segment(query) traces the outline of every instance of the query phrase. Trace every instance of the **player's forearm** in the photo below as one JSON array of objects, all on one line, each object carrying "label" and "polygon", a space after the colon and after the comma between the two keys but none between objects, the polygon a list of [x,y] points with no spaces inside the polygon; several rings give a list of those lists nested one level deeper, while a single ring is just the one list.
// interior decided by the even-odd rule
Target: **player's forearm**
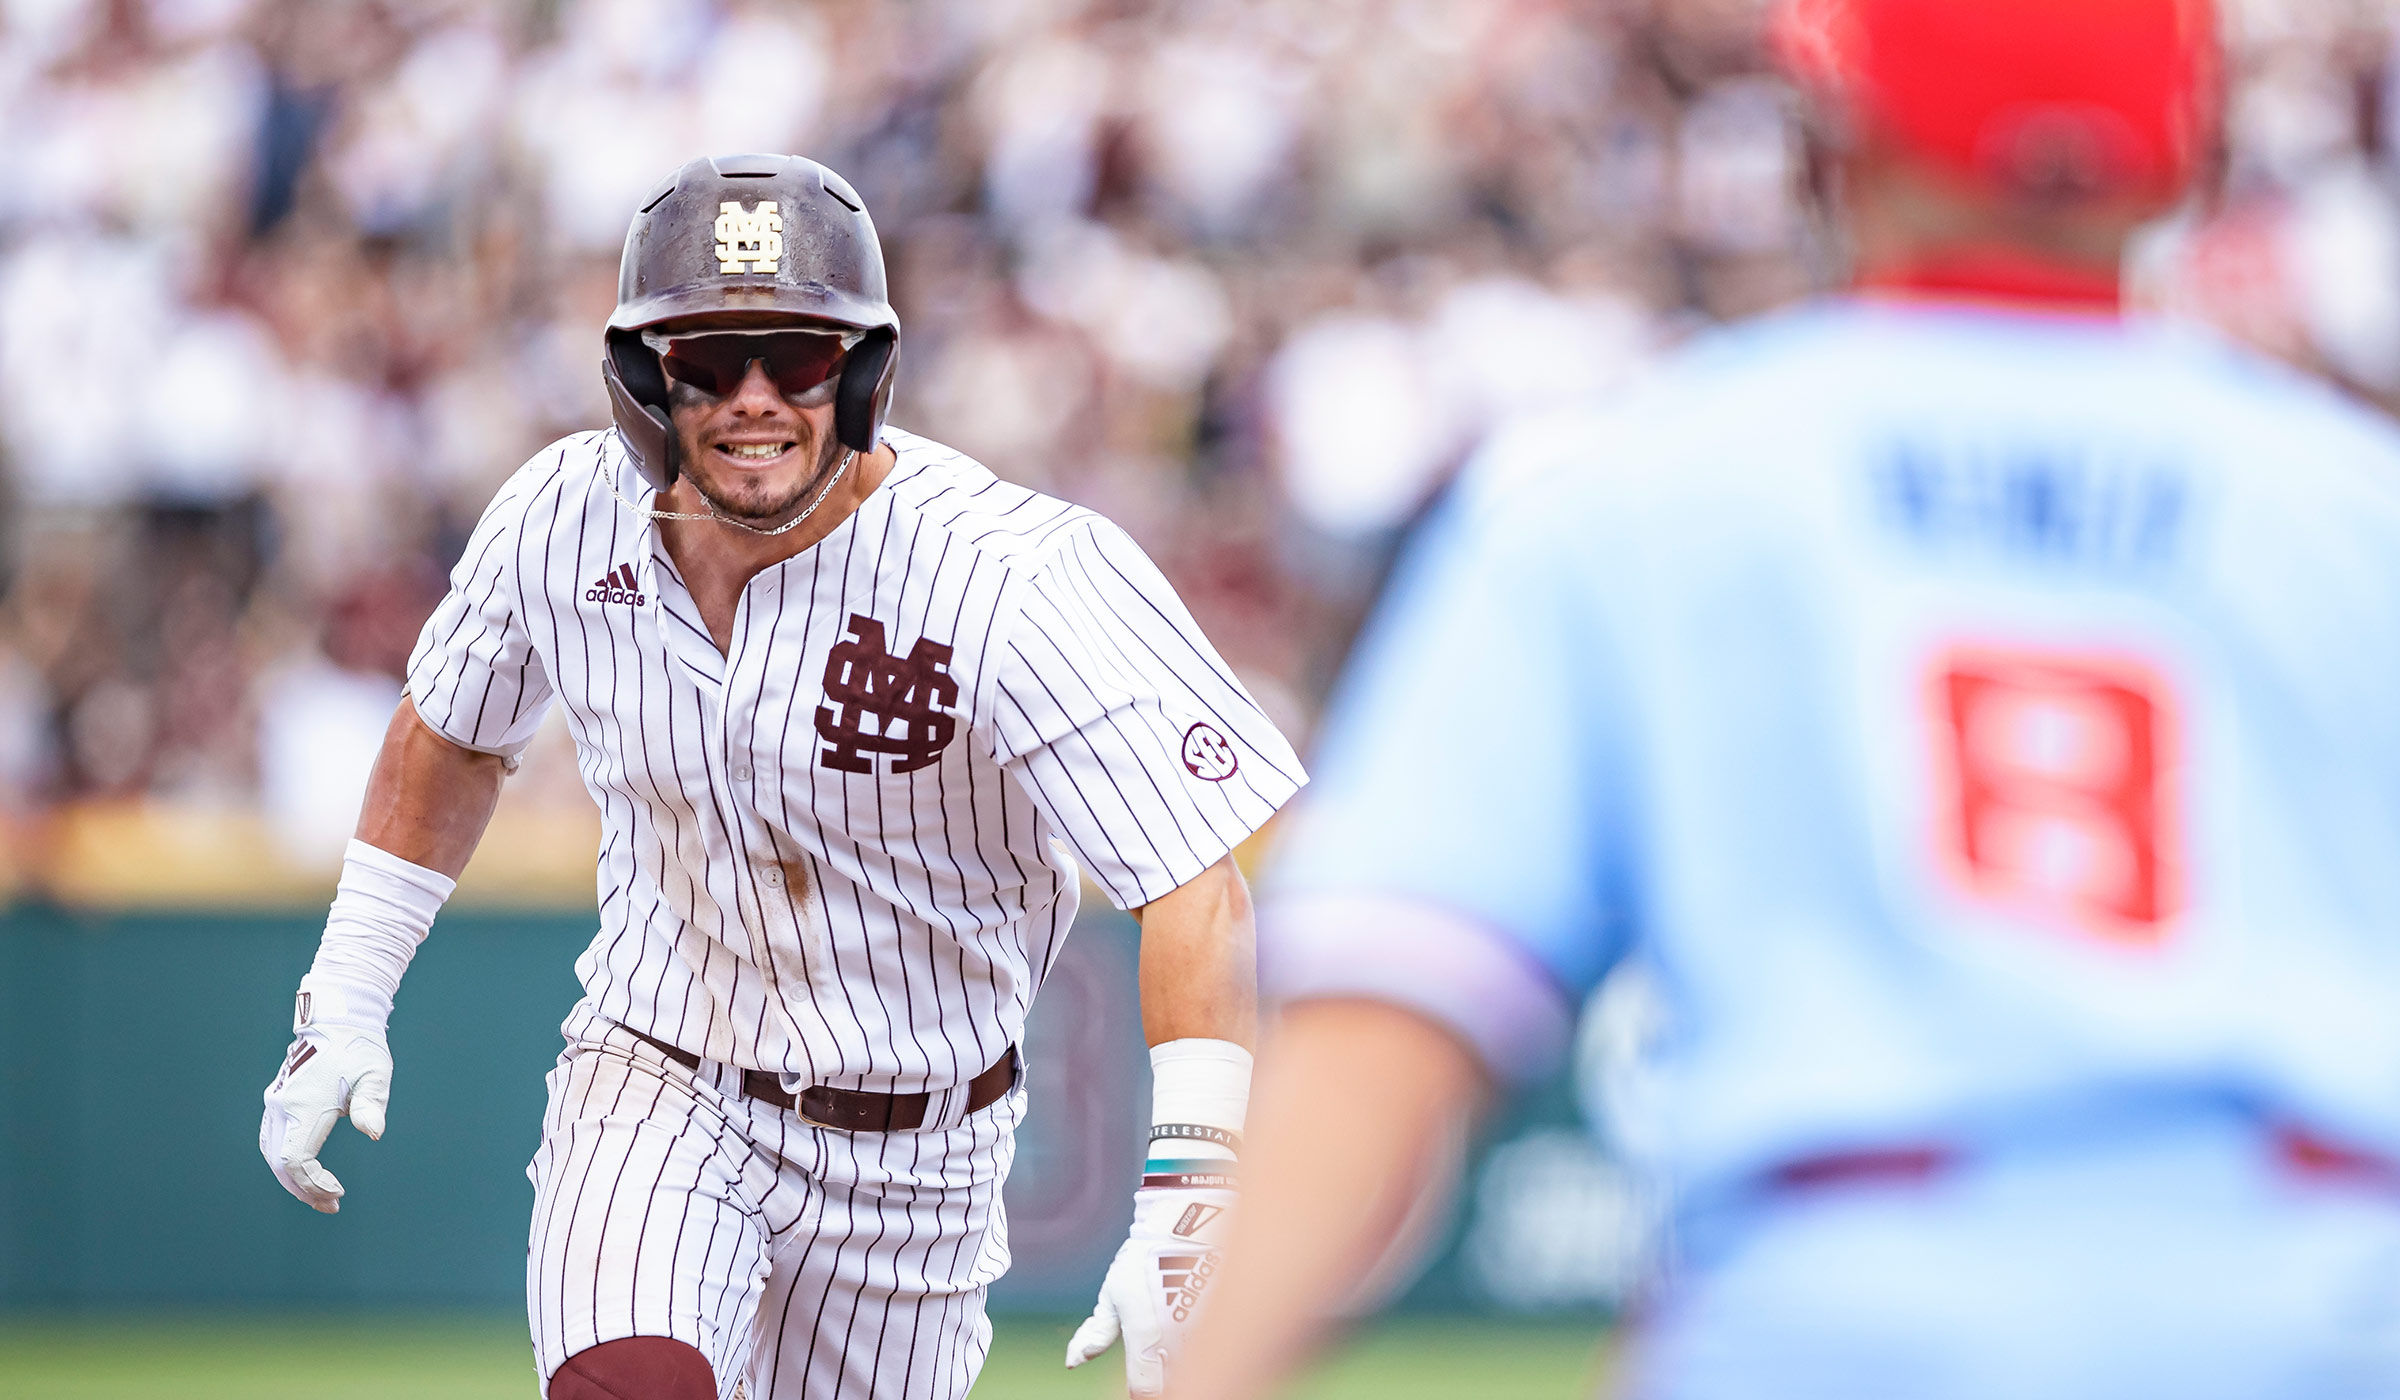
[{"label": "player's forearm", "polygon": [[1257,1019],[1255,924],[1247,885],[1230,855],[1195,878],[1135,912],[1142,931],[1139,978],[1145,1040],[1154,1046],[1185,1039],[1224,1040],[1247,1048],[1255,1042]]},{"label": "player's forearm", "polygon": [[1093,1313],[1070,1338],[1065,1360],[1070,1369],[1088,1362],[1123,1340],[1128,1394],[1155,1398],[1213,1270],[1213,1254],[1235,1205],[1242,1137],[1246,1122],[1256,1025],[1255,940],[1251,904],[1240,872],[1228,856],[1159,899],[1134,911],[1142,926],[1141,1001],[1152,1071],[1151,1124],[1131,1229],[1105,1276]]},{"label": "player's forearm", "polygon": [[394,715],[370,777],[356,833],[357,839],[409,862],[455,880],[464,869],[490,821],[507,770],[504,759],[461,747],[431,731],[418,717],[412,702],[404,698]]},{"label": "player's forearm", "polygon": [[346,1016],[380,1033],[404,973],[488,825],[506,769],[502,758],[465,749],[431,731],[404,697],[392,720],[372,773],[326,930],[304,986],[304,1015]]},{"label": "player's forearm", "polygon": [[1256,1400],[1274,1393],[1302,1362],[1322,1332],[1399,1242],[1421,1192],[1440,1175],[1443,1156],[1458,1127],[1477,1111],[1488,1089],[1481,1068],[1464,1046],[1440,1028],[1414,1014],[1371,1001],[1303,1003],[1284,1018],[1267,1050],[1245,1152],[1243,1205],[1233,1220],[1224,1267],[1170,1386],[1170,1400]]},{"label": "player's forearm", "polygon": [[295,999],[293,1046],[268,1090],[260,1135],[261,1152],[290,1193],[321,1212],[337,1211],[345,1189],[316,1158],[337,1115],[346,1114],[370,1137],[382,1136],[392,1071],[386,1031],[401,980],[489,821],[505,771],[503,760],[461,748],[432,733],[405,699],[393,718],[370,779],[356,838],[351,842],[317,953]]}]

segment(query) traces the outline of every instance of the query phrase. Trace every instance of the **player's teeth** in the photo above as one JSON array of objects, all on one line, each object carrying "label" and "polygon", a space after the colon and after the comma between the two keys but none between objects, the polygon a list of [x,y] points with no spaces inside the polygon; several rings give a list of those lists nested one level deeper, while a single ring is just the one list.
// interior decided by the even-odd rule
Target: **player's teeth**
[{"label": "player's teeth", "polygon": [[726,449],[733,455],[746,458],[763,459],[779,455],[785,448],[786,444],[745,444],[743,445],[728,445]]}]

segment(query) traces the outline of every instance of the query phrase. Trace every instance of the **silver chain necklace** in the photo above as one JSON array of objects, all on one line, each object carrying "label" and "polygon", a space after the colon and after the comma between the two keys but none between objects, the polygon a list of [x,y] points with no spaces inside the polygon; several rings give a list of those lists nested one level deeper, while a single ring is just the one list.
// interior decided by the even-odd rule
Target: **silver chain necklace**
[{"label": "silver chain necklace", "polygon": [[599,472],[619,501],[629,509],[654,520],[709,520],[764,537],[778,536],[796,528],[807,521],[842,480],[857,456],[856,449],[846,449],[844,458],[809,504],[795,517],[781,526],[770,528],[756,527],[722,512],[703,493],[701,497],[706,513],[662,511],[637,503],[625,495],[605,459],[599,465]]}]

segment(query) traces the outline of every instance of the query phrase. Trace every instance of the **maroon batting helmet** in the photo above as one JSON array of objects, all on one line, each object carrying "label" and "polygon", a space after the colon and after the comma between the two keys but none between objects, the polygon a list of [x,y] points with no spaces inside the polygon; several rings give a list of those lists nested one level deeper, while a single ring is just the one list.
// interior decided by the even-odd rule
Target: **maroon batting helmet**
[{"label": "maroon batting helmet", "polygon": [[880,240],[858,194],[839,174],[807,158],[769,154],[696,159],[676,171],[645,200],[629,229],[620,266],[619,302],[607,325],[602,371],[618,430],[651,485],[665,491],[679,474],[679,445],[667,411],[667,382],[657,356],[640,338],[646,328],[701,315],[723,323],[824,324],[868,333],[847,355],[836,394],[835,436],[859,453],[875,449],[886,416],[898,359],[899,322],[889,302]]}]

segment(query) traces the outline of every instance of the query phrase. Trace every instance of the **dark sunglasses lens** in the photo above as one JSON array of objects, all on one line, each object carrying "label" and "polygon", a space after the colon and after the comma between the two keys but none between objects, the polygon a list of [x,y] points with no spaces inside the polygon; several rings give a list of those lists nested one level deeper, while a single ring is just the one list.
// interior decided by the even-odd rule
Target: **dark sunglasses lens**
[{"label": "dark sunglasses lens", "polygon": [[818,386],[832,375],[843,356],[841,337],[822,333],[790,332],[773,334],[741,333],[691,336],[670,339],[662,363],[669,377],[719,397],[737,390],[752,361],[764,361],[769,379],[783,395],[796,395]]},{"label": "dark sunglasses lens", "polygon": [[737,385],[745,367],[741,364],[732,365],[730,381],[726,378],[716,358],[692,351],[688,342],[676,343],[662,359],[662,367],[669,378],[715,396],[723,396]]},{"label": "dark sunglasses lens", "polygon": [[766,359],[770,377],[784,395],[796,395],[820,385],[833,376],[843,356],[840,337],[825,335],[792,335],[771,338],[772,346]]}]

